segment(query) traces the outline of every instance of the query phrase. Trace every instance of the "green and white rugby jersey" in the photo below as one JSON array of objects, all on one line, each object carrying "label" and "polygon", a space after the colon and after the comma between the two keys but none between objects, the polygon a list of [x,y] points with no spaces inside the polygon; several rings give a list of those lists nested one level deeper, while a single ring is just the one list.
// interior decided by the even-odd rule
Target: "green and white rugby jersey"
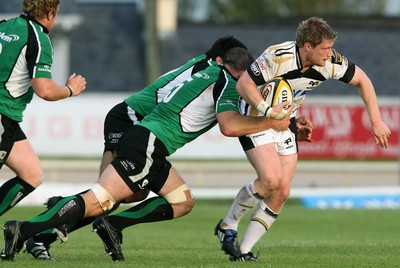
[{"label": "green and white rugby jersey", "polygon": [[195,139],[217,124],[216,114],[222,112],[231,110],[239,113],[238,104],[239,100],[239,96],[236,90],[236,81],[223,66],[217,66],[213,65],[202,71],[196,73],[182,83],[172,89],[154,109],[151,113],[144,118],[138,125],[144,126],[154,133],[164,144],[171,155],[178,149]]},{"label": "green and white rugby jersey", "polygon": [[182,82],[196,72],[204,69],[211,65],[216,65],[217,63],[208,58],[206,54],[202,54],[188,61],[182,66],[171,71],[161,76],[149,85],[138,92],[125,99],[125,103],[135,111],[144,116],[148,115],[156,106],[170,91],[173,88]]},{"label": "green and white rugby jersey", "polygon": [[24,14],[19,17],[8,20],[0,21],[0,113],[5,115],[18,122],[22,122],[23,112],[32,99],[34,93],[32,87],[31,78],[51,78],[51,68],[53,60],[53,48],[46,28]]}]

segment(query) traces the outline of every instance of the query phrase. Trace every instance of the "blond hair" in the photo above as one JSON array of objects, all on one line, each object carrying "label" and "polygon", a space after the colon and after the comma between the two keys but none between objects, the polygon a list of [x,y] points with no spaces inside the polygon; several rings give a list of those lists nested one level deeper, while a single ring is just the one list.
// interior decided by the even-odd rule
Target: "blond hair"
[{"label": "blond hair", "polygon": [[37,19],[41,19],[45,18],[48,14],[50,11],[54,15],[56,15],[58,11],[58,7],[60,2],[60,0],[24,0],[23,3],[23,12],[24,12],[29,16]]},{"label": "blond hair", "polygon": [[328,24],[328,23],[321,18],[312,17],[299,23],[298,28],[296,32],[296,45],[299,47],[303,47],[306,42],[310,43],[314,47],[320,44],[325,40],[331,40],[336,41],[337,35],[338,35]]}]

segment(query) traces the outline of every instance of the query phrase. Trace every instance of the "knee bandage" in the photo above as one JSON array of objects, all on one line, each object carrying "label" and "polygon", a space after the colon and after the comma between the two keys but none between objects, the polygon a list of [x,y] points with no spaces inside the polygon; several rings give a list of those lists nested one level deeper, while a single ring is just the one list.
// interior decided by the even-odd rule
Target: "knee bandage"
[{"label": "knee bandage", "polygon": [[179,203],[183,202],[192,198],[193,197],[191,192],[187,185],[185,184],[184,184],[177,188],[173,191],[163,197],[171,204],[178,203]]},{"label": "knee bandage", "polygon": [[100,205],[104,211],[108,211],[111,210],[116,202],[116,201],[108,192],[105,188],[100,185],[101,184],[96,183],[91,189],[94,194]]}]

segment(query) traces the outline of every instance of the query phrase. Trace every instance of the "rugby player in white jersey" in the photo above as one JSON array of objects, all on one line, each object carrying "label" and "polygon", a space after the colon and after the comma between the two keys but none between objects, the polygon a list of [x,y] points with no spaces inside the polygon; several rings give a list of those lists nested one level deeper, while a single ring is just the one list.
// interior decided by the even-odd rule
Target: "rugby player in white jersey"
[{"label": "rugby player in white jersey", "polygon": [[[268,47],[253,63],[238,81],[237,90],[245,101],[242,107],[244,113],[249,114],[251,109],[245,109],[247,103],[256,108],[261,115],[265,114],[269,106],[263,99],[258,88],[277,76],[281,76],[286,79],[292,88],[294,97],[293,101],[294,105],[291,117],[291,125],[284,140],[278,140],[267,132],[240,137],[240,141],[248,159],[255,169],[258,177],[243,187],[238,193],[227,215],[216,225],[215,232],[221,242],[222,248],[232,261],[255,261],[259,260],[252,252],[252,248],[271,227],[279,215],[290,192],[290,185],[295,173],[297,161],[297,141],[295,123],[296,111],[303,102],[306,95],[326,80],[331,79],[339,80],[356,88],[364,103],[371,123],[371,132],[376,142],[383,148],[387,148],[390,131],[388,127],[382,120],[374,87],[369,78],[361,68],[333,49],[337,34],[323,19],[312,17],[300,23],[296,33],[296,41],[290,41]],[[237,245],[237,230],[240,220],[250,209],[255,207],[240,243]]]}]

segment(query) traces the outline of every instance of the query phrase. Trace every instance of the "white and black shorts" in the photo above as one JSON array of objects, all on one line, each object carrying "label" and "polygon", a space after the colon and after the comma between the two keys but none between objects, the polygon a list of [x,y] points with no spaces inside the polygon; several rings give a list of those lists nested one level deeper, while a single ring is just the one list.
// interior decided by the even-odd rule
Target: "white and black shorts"
[{"label": "white and black shorts", "polygon": [[20,127],[19,123],[11,119],[7,116],[0,114],[0,167],[1,169],[7,159],[9,154],[11,151],[13,146],[16,141],[25,140],[26,136]]},{"label": "white and black shorts", "polygon": [[143,116],[139,114],[135,111],[130,108],[124,101],[114,106],[107,114],[104,123],[104,151],[112,151],[117,150],[119,141],[124,131],[131,127],[143,119]]},{"label": "white and black shorts", "polygon": [[166,148],[160,140],[151,132],[148,129],[141,126],[133,126],[133,127],[124,132],[119,144],[116,157],[111,164],[133,192],[136,192],[146,188],[156,193],[161,189],[168,177],[171,166],[170,162],[165,158],[169,155]]},{"label": "white and black shorts", "polygon": [[279,155],[289,155],[298,153],[297,138],[297,130],[296,125],[295,118],[291,118],[290,126],[288,130],[279,132],[272,129],[244,136],[238,137],[244,151],[246,151],[259,146],[270,143],[275,143],[275,148]]}]

